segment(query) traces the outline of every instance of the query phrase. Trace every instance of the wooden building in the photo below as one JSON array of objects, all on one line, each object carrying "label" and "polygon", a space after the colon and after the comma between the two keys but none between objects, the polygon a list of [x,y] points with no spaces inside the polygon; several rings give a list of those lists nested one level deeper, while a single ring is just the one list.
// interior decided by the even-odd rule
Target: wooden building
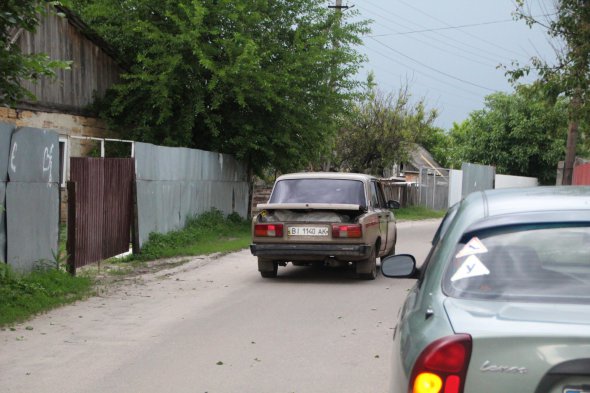
[{"label": "wooden building", "polygon": [[53,59],[72,61],[70,70],[58,70],[56,79],[43,78],[37,83],[23,82],[23,86],[33,93],[37,99],[33,101],[24,101],[11,108],[0,106],[0,122],[11,123],[18,127],[31,127],[56,131],[60,137],[60,181],[62,185],[62,201],[67,201],[65,187],[69,174],[69,156],[87,156],[89,152],[100,148],[100,141],[91,138],[117,138],[107,128],[105,124],[88,108],[96,98],[103,96],[107,89],[120,80],[120,75],[124,70],[124,62],[117,58],[114,50],[69,9],[61,6],[55,6],[55,12],[48,12],[42,19],[34,34],[22,29],[14,31],[11,40],[19,45],[23,53],[44,53]]}]

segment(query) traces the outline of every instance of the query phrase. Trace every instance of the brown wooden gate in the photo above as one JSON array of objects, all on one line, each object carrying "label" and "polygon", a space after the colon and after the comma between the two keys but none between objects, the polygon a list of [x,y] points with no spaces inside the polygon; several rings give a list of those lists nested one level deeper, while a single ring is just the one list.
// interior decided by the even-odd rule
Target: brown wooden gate
[{"label": "brown wooden gate", "polygon": [[114,256],[129,250],[131,238],[133,211],[134,158],[70,158],[70,180],[68,184],[68,237],[67,248],[69,256],[68,261],[70,272],[75,273],[76,268]]}]

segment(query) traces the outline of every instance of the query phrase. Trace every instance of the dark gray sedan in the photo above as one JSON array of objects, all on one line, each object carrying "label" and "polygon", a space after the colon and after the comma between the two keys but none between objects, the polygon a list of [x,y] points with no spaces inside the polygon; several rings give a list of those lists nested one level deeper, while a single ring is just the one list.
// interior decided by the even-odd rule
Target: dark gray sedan
[{"label": "dark gray sedan", "polygon": [[395,329],[391,392],[438,393],[480,392],[485,393],[590,393],[590,187],[538,187],[527,189],[494,190],[474,193],[450,209],[435,236],[430,254],[418,270],[411,255],[398,255],[386,258],[382,265],[383,274],[389,277],[410,277],[418,279],[400,311],[398,324]]}]

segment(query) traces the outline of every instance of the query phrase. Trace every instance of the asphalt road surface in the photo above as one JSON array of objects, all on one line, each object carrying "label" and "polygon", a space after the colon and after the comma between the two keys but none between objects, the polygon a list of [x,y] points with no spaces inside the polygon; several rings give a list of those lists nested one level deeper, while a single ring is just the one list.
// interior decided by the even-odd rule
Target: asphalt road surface
[{"label": "asphalt road surface", "polygon": [[[157,392],[194,393],[368,393],[385,392],[389,383],[390,346],[397,313],[406,292],[415,280],[392,280],[380,276],[374,281],[361,281],[354,279],[354,270],[280,266],[278,279],[262,279],[258,272],[255,258],[245,250],[218,258],[197,258],[177,268],[143,276],[108,294],[56,310],[23,324],[0,332],[0,391],[24,393],[46,392],[73,393]],[[420,263],[427,254],[438,220],[398,223],[398,253],[413,253]]]}]

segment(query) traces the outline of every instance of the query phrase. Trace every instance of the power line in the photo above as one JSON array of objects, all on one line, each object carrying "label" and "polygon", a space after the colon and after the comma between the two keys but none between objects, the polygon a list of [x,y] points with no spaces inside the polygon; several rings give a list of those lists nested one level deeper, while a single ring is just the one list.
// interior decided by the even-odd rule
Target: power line
[{"label": "power line", "polygon": [[[447,26],[451,26],[447,22],[441,19],[431,15],[424,11],[419,8],[412,5],[403,0],[398,0],[399,2],[412,9],[422,14]],[[521,54],[517,52],[501,46],[465,31],[460,30],[465,34],[471,37],[486,43],[492,46],[512,53],[521,56]]]},{"label": "power line", "polygon": [[[453,89],[463,93],[469,94],[480,99],[482,95],[460,87],[455,84],[446,81],[415,69],[379,51],[365,45],[366,48],[391,61],[401,65],[417,73],[419,73],[429,78],[434,80],[438,83],[449,86]],[[416,84],[438,92],[451,95],[467,101],[474,99],[463,95],[455,93],[449,89],[443,91],[438,88],[428,84],[417,81],[412,81],[412,84]],[[393,75],[399,77],[400,79],[404,77],[401,74],[393,73],[389,70],[386,70],[388,75]],[[377,67],[385,71],[385,69],[378,64],[377,65],[373,64],[371,68]]]},{"label": "power line", "polygon": [[452,79],[456,80],[462,83],[466,84],[486,90],[492,92],[496,92],[497,90],[486,87],[463,79],[447,73],[430,66],[419,61],[383,43],[375,38],[370,38],[373,40],[383,46],[403,57],[420,65],[423,67]]},{"label": "power line", "polygon": [[[456,49],[459,52],[454,52],[454,55],[479,64],[488,67],[496,67],[497,60],[490,57],[485,56],[480,53],[478,53],[464,49],[452,44],[439,39],[435,37],[430,37],[430,39],[450,48]],[[420,39],[416,37],[411,36],[407,38],[409,38],[416,41],[428,46],[432,47],[439,51],[445,51],[440,47],[435,45],[431,42],[425,41]],[[376,24],[381,25],[385,27],[389,30],[399,33],[395,30],[388,27],[379,22],[375,22]],[[473,58],[476,57],[482,59],[490,63],[484,63],[480,61]],[[382,35],[371,35],[367,38],[374,38]],[[396,23],[386,18],[380,17],[393,23]],[[465,54],[470,54],[475,57],[469,57]],[[374,12],[370,11],[368,12],[372,14]]]},{"label": "power line", "polygon": [[419,33],[430,32],[445,30],[458,29],[470,27],[475,27],[487,25],[499,24],[503,23],[514,22],[514,19],[508,19],[504,20],[500,20],[496,21],[484,22],[473,24],[468,24],[455,26],[451,26],[418,30],[399,32],[389,34],[385,34],[369,36],[370,37],[395,36],[393,35],[406,35]]},{"label": "power line", "polygon": [[[488,57],[482,53],[482,48],[471,45],[468,44],[439,33],[434,36],[424,37],[430,40],[435,41],[441,44],[458,50],[462,53],[467,53],[493,63],[497,63],[497,58],[502,58],[502,55],[491,53],[491,54],[496,56],[496,58]],[[413,28],[409,25],[417,26],[422,28],[424,27],[399,15],[389,11],[376,5],[372,5],[387,14],[394,16],[397,20],[389,19],[382,14],[375,14],[370,10],[364,9],[371,14],[378,15],[379,19],[388,21],[403,28],[410,30]],[[388,30],[399,33],[401,32],[386,26]],[[410,25],[398,22],[400,20],[407,21]],[[452,41],[462,46],[460,47],[447,41]],[[409,35],[408,38],[417,40],[417,38]],[[430,43],[426,45],[433,46],[434,44]],[[475,50],[465,49],[467,48],[474,48]],[[445,38],[447,40],[440,39],[439,37]]]}]

